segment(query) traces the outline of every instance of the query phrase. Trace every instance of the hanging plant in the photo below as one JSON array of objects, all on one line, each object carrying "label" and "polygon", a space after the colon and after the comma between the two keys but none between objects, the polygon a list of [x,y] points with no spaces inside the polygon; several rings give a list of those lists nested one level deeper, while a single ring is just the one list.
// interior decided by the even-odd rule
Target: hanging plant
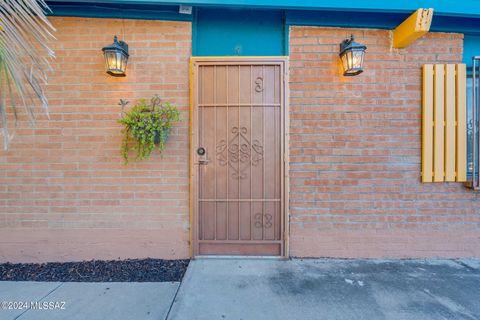
[{"label": "hanging plant", "polygon": [[132,108],[129,112],[123,111],[129,102],[121,99],[119,104],[122,108],[122,118],[118,120],[124,127],[122,131],[123,137],[121,151],[125,164],[129,163],[129,153],[131,148],[135,149],[136,155],[135,160],[142,160],[148,158],[153,150],[157,148],[162,156],[165,148],[165,143],[171,131],[173,123],[181,120],[181,114],[179,110],[168,102],[162,102],[160,98],[156,95],[148,101],[144,99],[140,99]]}]

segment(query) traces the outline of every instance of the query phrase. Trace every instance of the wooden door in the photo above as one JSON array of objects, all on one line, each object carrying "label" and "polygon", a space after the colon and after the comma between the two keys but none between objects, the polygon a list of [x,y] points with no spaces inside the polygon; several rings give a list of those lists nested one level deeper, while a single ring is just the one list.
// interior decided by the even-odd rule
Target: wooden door
[{"label": "wooden door", "polygon": [[193,86],[192,166],[193,184],[193,206],[194,220],[193,225],[194,255],[242,255],[281,256],[285,255],[284,241],[285,219],[284,193],[285,97],[284,81],[285,59],[251,59],[241,60],[237,58],[218,61],[194,59],[192,63]]}]

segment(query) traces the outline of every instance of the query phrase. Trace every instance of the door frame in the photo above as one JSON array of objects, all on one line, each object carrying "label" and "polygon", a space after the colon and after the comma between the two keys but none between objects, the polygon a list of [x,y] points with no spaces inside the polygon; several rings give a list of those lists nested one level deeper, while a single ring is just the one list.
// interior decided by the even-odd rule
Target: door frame
[{"label": "door frame", "polygon": [[198,111],[195,107],[196,103],[196,98],[197,78],[195,72],[199,64],[206,63],[230,63],[234,64],[243,63],[247,64],[256,63],[261,64],[271,62],[280,63],[283,76],[283,81],[281,97],[284,106],[281,115],[281,137],[283,144],[283,158],[281,175],[283,182],[281,207],[283,212],[281,225],[283,230],[283,251],[279,257],[285,258],[289,258],[289,149],[289,86],[289,60],[288,56],[231,56],[220,57],[210,56],[208,57],[190,57],[189,77],[190,85],[189,137],[189,241],[190,256],[194,258],[198,257],[199,244],[197,239],[198,217],[198,170],[196,170],[198,164],[195,164],[195,154],[196,142],[198,138]]}]

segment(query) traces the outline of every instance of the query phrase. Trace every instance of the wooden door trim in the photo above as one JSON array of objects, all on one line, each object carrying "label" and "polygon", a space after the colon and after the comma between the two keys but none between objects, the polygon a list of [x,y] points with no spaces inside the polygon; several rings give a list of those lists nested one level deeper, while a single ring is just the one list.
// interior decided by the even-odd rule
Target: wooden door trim
[{"label": "wooden door trim", "polygon": [[289,79],[288,56],[278,56],[258,57],[254,56],[230,57],[211,57],[191,57],[189,70],[190,88],[189,133],[189,222],[189,243],[190,255],[193,259],[198,256],[199,248],[199,243],[197,239],[198,217],[198,177],[197,170],[194,170],[195,166],[195,148],[198,144],[198,111],[195,107],[196,103],[196,97],[195,93],[197,86],[197,77],[195,71],[199,64],[206,65],[228,64],[237,65],[250,65],[254,64],[263,65],[270,62],[280,65],[282,71],[283,81],[281,98],[284,106],[281,116],[281,139],[283,140],[281,153],[283,154],[282,169],[281,175],[282,183],[281,193],[283,201],[281,201],[282,214],[281,227],[283,233],[282,250],[282,254],[280,257],[289,258],[289,134]]}]

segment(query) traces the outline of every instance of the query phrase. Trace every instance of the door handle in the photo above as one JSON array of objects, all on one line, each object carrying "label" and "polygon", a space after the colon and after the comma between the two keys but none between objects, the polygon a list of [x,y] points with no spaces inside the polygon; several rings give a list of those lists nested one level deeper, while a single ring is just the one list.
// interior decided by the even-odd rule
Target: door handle
[{"label": "door handle", "polygon": [[199,160],[198,163],[200,165],[205,165],[209,163],[209,159],[205,159],[203,160]]}]

